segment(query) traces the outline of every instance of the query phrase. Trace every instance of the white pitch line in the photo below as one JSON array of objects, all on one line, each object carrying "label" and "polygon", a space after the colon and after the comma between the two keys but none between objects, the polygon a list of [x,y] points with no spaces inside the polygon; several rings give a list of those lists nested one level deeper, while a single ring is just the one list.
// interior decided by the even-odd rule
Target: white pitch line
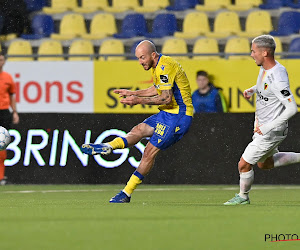
[{"label": "white pitch line", "polygon": [[[238,190],[238,186],[236,187],[216,187],[194,188],[158,188],[140,189],[134,190],[140,192],[146,192],[144,191],[150,192],[171,191],[207,191],[228,190]],[[103,192],[110,191],[112,190],[102,189],[84,189],[80,190],[31,190],[9,191],[0,191],[0,193],[6,193],[10,194],[17,193],[25,194],[34,193],[67,193],[88,192]],[[258,190],[273,190],[277,189],[292,190],[296,190],[300,189],[300,186],[269,186],[261,187],[257,186],[259,187],[254,187],[251,189]]]}]

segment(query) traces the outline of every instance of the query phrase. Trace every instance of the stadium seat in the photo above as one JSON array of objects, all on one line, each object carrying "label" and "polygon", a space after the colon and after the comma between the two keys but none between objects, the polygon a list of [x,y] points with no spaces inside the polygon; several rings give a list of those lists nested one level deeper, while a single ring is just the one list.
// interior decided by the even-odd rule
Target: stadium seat
[{"label": "stadium seat", "polygon": [[191,9],[195,8],[196,5],[200,3],[199,2],[198,0],[175,0],[174,5],[171,5],[165,8],[170,11],[181,11],[189,9]]},{"label": "stadium seat", "polygon": [[[109,40],[105,40],[101,45],[99,49],[99,54],[102,55],[109,55],[124,54],[125,51],[123,42],[121,40],[111,39]],[[101,61],[120,61],[125,60],[125,57],[123,56],[100,56],[99,59]]]},{"label": "stadium seat", "polygon": [[[77,41],[73,41],[70,47],[69,51],[69,55],[78,55],[82,54],[92,55],[94,54],[94,50],[92,42],[88,40],[75,40]],[[69,61],[87,61],[92,60],[90,56],[85,57],[81,56],[75,57],[77,56],[69,56]]]},{"label": "stadium seat", "polygon": [[133,10],[137,7],[139,6],[139,0],[112,0],[112,6],[110,7],[105,7],[104,10],[108,12],[119,13],[124,12],[129,10]]},{"label": "stadium seat", "polygon": [[60,23],[60,30],[59,34],[51,34],[51,39],[65,40],[74,39],[72,38],[80,37],[84,34],[86,34],[86,30],[85,21],[83,15],[74,13],[75,14],[68,14],[63,17]]},{"label": "stadium seat", "polygon": [[143,0],[143,5],[141,6],[136,7],[133,9],[137,12],[144,13],[149,13],[157,11],[161,9],[162,9],[166,8],[169,4],[169,0]]},{"label": "stadium seat", "polygon": [[252,59],[250,56],[250,52],[251,52],[250,48],[250,44],[247,38],[242,38],[234,37],[236,38],[232,38],[227,41],[225,47],[225,51],[223,51],[227,54],[228,53],[248,53],[248,55],[238,55],[236,56],[232,55],[228,56],[228,59]]},{"label": "stadium seat", "polygon": [[115,38],[130,38],[140,36],[144,36],[147,32],[147,28],[146,21],[143,15],[141,14],[129,14],[123,19],[121,33],[115,34],[114,35]]},{"label": "stadium seat", "polygon": [[[163,44],[162,49],[162,54],[168,55],[173,54],[184,54],[188,53],[187,45],[184,39],[180,38],[169,38],[171,39],[167,39]],[[179,60],[188,59],[188,57],[187,56],[183,56],[177,55],[173,56],[171,55],[175,60]]]},{"label": "stadium seat", "polygon": [[[295,52],[300,53],[300,38],[296,38],[294,39],[290,42],[288,52],[292,52],[290,53]],[[289,55],[285,57],[287,58],[299,59],[300,58],[300,54],[298,55]]]},{"label": "stadium seat", "polygon": [[[28,55],[26,56],[32,55],[32,47],[29,41],[25,40],[16,40],[11,42],[8,48],[7,54],[8,56],[15,55]],[[33,61],[33,58],[31,57],[8,57],[7,61]]]},{"label": "stadium seat", "polygon": [[114,15],[113,15],[109,13],[99,13],[93,17],[90,27],[90,33],[88,34],[83,34],[81,38],[94,40],[98,39],[101,39],[106,37],[111,36],[117,32],[116,21]]},{"label": "stadium seat", "polygon": [[108,7],[108,1],[106,0],[82,0],[82,5],[83,6],[72,9],[76,12],[81,13],[91,13],[97,11],[103,10],[103,9]]},{"label": "stadium seat", "polygon": [[21,35],[21,38],[26,39],[40,39],[45,37],[49,37],[54,31],[54,21],[50,15],[38,14],[40,15],[35,15],[32,20],[31,25],[33,33],[34,34],[25,34]]},{"label": "stadium seat", "polygon": [[77,7],[78,7],[77,0],[51,0],[51,7],[45,7],[43,8],[43,12],[47,14],[54,14],[61,13],[67,11],[71,11]]},{"label": "stadium seat", "polygon": [[257,11],[250,12],[246,19],[245,32],[241,32],[237,34],[240,36],[245,37],[255,37],[264,34],[269,34],[269,32],[273,29],[272,24],[271,16],[269,12],[263,10],[259,10]]},{"label": "stadium seat", "polygon": [[274,37],[275,43],[276,43],[276,47],[275,59],[279,59],[283,57],[280,55],[276,55],[276,54],[281,53],[283,52],[282,43],[279,37]]},{"label": "stadium seat", "polygon": [[259,8],[262,9],[278,9],[282,7],[286,6],[287,0],[267,0],[266,3],[259,5]]},{"label": "stadium seat", "polygon": [[231,0],[204,0],[204,4],[202,5],[196,5],[195,8],[196,10],[205,11],[216,11],[223,8],[227,8],[231,3]]},{"label": "stadium seat", "polygon": [[176,18],[174,14],[166,13],[168,14],[158,14],[155,18],[153,22],[152,28],[152,32],[145,35],[146,37],[151,38],[161,38],[165,36],[173,36],[174,33],[177,29],[177,22]]},{"label": "stadium seat", "polygon": [[208,16],[203,12],[189,12],[185,17],[183,21],[183,32],[176,32],[175,31],[174,36],[180,38],[194,38],[198,36],[204,35],[210,31]]},{"label": "stadium seat", "polygon": [[258,7],[261,3],[262,5],[262,0],[235,0],[235,4],[227,6],[227,9],[231,11],[247,11],[253,8]]},{"label": "stadium seat", "polygon": [[50,56],[51,55],[63,55],[63,49],[62,45],[59,41],[51,40],[47,40],[43,42],[42,42],[39,47],[38,50],[38,55],[50,55],[48,56],[50,57],[38,57],[38,61],[62,61],[65,59],[62,57]]},{"label": "stadium seat", "polygon": [[221,12],[216,16],[214,24],[214,31],[206,34],[207,37],[218,38],[224,38],[233,35],[235,35],[241,32],[241,27],[239,17],[237,13],[235,12],[225,11],[227,12]]},{"label": "stadium seat", "polygon": [[[215,54],[219,53],[219,49],[217,40],[213,38],[199,38],[195,43],[193,49],[193,53],[196,54]],[[206,55],[197,55],[192,57],[194,58],[192,59],[200,60],[198,59],[205,60],[210,60],[219,59],[220,57],[216,55],[212,56]]]},{"label": "stadium seat", "polygon": [[276,31],[274,31],[270,32],[271,35],[276,36],[286,36],[290,35],[294,33],[298,33],[300,29],[300,12],[290,11],[288,12],[284,12],[280,15],[278,23],[278,27]]},{"label": "stadium seat", "polygon": [[286,6],[292,8],[299,9],[300,7],[300,1],[298,0],[297,1],[291,0],[287,0]]},{"label": "stadium seat", "polygon": [[25,2],[27,6],[27,10],[28,12],[39,11],[43,9],[47,4],[47,0],[25,0]]}]

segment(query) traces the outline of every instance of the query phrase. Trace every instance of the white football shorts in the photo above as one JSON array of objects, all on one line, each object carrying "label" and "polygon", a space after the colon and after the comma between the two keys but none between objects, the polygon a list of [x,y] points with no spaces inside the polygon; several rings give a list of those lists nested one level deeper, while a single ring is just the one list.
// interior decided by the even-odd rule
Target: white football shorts
[{"label": "white football shorts", "polygon": [[259,162],[263,162],[269,157],[274,155],[274,154],[279,152],[278,150],[278,146],[286,137],[288,132],[288,128],[287,124],[271,130],[268,134],[264,135],[260,135],[256,132],[253,136],[253,142],[249,143],[244,152],[242,156],[244,160],[252,165],[253,165]]}]

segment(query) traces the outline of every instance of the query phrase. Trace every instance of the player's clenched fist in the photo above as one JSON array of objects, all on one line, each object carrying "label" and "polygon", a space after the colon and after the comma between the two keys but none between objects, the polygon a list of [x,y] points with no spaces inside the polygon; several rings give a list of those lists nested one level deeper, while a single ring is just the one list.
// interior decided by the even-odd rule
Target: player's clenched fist
[{"label": "player's clenched fist", "polygon": [[140,103],[139,102],[138,100],[140,99],[136,96],[132,95],[130,96],[129,96],[125,98],[120,101],[123,105],[124,104],[132,106]]},{"label": "player's clenched fist", "polygon": [[124,97],[133,95],[133,91],[132,91],[125,89],[115,89],[113,92],[120,95],[120,97]]},{"label": "player's clenched fist", "polygon": [[250,88],[250,89],[245,90],[243,93],[244,98],[248,99],[249,100],[254,93],[254,90]]}]

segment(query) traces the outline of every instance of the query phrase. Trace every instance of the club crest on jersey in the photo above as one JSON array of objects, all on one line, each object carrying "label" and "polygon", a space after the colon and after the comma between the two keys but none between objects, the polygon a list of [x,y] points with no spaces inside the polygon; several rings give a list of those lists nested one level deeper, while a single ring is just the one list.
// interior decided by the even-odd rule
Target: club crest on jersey
[{"label": "club crest on jersey", "polygon": [[165,66],[165,65],[161,65],[161,68],[164,72]]},{"label": "club crest on jersey", "polygon": [[268,86],[268,84],[266,83],[264,83],[264,90],[267,90]]}]

